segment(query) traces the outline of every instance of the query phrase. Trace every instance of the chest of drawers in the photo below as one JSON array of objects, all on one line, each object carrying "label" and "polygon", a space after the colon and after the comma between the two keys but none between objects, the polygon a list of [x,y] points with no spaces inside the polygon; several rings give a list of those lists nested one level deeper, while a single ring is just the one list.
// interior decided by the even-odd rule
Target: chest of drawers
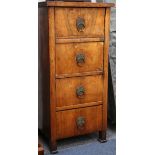
[{"label": "chest of drawers", "polygon": [[99,133],[99,142],[106,142],[107,116],[108,74],[108,59],[109,37],[110,13],[110,7],[115,5],[108,3],[73,2],[40,2],[38,12],[39,18],[38,20],[39,24],[39,43],[38,41],[39,49],[38,59],[39,65],[39,108],[39,128],[49,139],[52,154],[55,153],[57,149],[56,141],[59,139],[86,134],[98,131]]}]

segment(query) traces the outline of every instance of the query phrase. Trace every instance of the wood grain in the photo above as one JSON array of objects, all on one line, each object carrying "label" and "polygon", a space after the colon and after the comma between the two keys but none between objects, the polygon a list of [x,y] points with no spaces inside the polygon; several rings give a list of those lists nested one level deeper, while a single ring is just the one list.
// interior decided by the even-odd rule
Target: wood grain
[{"label": "wood grain", "polygon": [[79,8],[77,7],[84,8],[82,7],[87,8],[104,8],[109,7],[113,7],[116,5],[113,3],[100,3],[84,2],[56,2],[48,1],[46,2],[39,2],[38,5],[40,7],[45,7],[49,6],[48,7],[52,6],[59,7],[75,7]]},{"label": "wood grain", "polygon": [[[70,74],[79,73],[89,72],[98,71],[103,71],[103,42],[90,42],[88,43],[79,43],[61,44],[56,44],[56,75]],[[76,60],[76,56],[79,54],[84,54],[85,58],[85,62],[81,65],[78,65],[77,61]]]},{"label": "wood grain", "polygon": [[103,108],[104,106],[103,111],[103,130],[104,132],[107,128],[107,104],[108,100],[107,102],[108,98],[108,58],[109,46],[109,42],[110,36],[109,38],[110,26],[110,8],[106,8],[105,23],[105,37],[104,52],[104,62],[103,64],[104,68],[104,72],[103,87],[104,91],[103,94]]},{"label": "wood grain", "polygon": [[[55,11],[55,15],[56,33],[56,37],[78,37],[83,36],[87,37],[89,36],[93,37],[97,36],[104,36],[104,21],[105,9],[101,8],[95,9],[97,8],[56,8]],[[77,29],[76,25],[76,21],[78,17],[83,18],[85,21],[85,27],[84,31],[80,32]]]},{"label": "wood grain", "polygon": [[76,77],[80,77],[94,75],[103,75],[103,71],[93,71],[89,72],[79,73],[68,74],[56,75],[56,78],[59,79],[63,78]]},{"label": "wood grain", "polygon": [[102,101],[97,101],[99,102],[91,102],[83,104],[79,104],[73,105],[68,106],[56,107],[56,111],[62,111],[67,110],[80,108],[93,106],[102,105],[103,104]]},{"label": "wood grain", "polygon": [[51,119],[50,123],[51,127],[50,125],[51,131],[51,150],[53,151],[57,150],[56,137],[56,125],[55,127],[56,121],[56,96],[55,83],[56,85],[55,76],[56,73],[55,68],[55,26],[54,22],[55,24],[54,15],[54,7],[50,7],[52,8],[49,8],[48,12],[49,20],[49,50],[50,66],[50,109]]},{"label": "wood grain", "polygon": [[104,41],[104,37],[103,36],[97,37],[99,38],[95,38],[91,37],[90,39],[90,35],[88,39],[88,37],[86,38],[87,37],[81,38],[77,38],[73,37],[67,38],[69,37],[58,38],[56,39],[56,43],[77,43],[92,42],[103,42]]},{"label": "wood grain", "polygon": [[50,137],[50,76],[49,57],[49,48],[48,39],[49,41],[48,34],[48,9],[46,8],[39,8],[38,11],[38,128],[43,132],[46,137]]},{"label": "wood grain", "polygon": [[[57,139],[58,139],[80,135],[87,134],[93,132],[98,131],[102,129],[102,105],[98,106],[96,106],[84,108],[82,108],[57,112],[57,125],[56,123],[57,129]],[[85,125],[84,127],[79,129],[77,126],[76,121],[79,116],[81,116],[85,118]]]},{"label": "wood grain", "polygon": [[[102,101],[103,97],[103,76],[101,75],[95,75],[97,76],[93,76],[77,77],[73,78],[57,79],[56,82],[56,90],[57,98],[56,96],[57,102],[57,107],[68,106],[78,104],[82,104],[92,102]],[[80,86],[83,86],[85,90],[85,94],[82,97],[82,98],[77,97],[76,93],[76,89]]]}]

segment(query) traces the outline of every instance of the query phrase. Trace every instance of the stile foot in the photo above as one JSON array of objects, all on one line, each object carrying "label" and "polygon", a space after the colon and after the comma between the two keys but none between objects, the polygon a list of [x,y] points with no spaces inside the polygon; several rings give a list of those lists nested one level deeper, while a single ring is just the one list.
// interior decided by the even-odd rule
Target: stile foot
[{"label": "stile foot", "polygon": [[104,143],[107,142],[106,135],[106,131],[99,131],[99,136],[98,140],[100,143]]}]

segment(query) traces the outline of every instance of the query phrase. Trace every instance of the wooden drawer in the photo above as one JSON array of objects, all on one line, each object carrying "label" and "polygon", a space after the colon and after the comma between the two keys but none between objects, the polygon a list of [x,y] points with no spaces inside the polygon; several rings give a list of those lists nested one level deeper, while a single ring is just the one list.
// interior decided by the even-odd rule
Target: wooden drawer
[{"label": "wooden drawer", "polygon": [[73,136],[78,135],[86,134],[93,132],[98,131],[102,129],[102,105],[98,106],[96,106],[84,108],[68,110],[59,112],[56,113],[56,121],[57,135],[57,139],[59,139]]},{"label": "wooden drawer", "polygon": [[57,107],[70,106],[74,105],[87,103],[94,102],[102,101],[103,99],[103,76],[101,75],[97,75],[95,76],[91,76],[77,77],[71,78],[57,79],[56,82],[56,105]]},{"label": "wooden drawer", "polygon": [[98,72],[102,73],[103,69],[103,42],[92,42],[90,43],[77,43],[61,44],[57,44],[56,47],[56,76],[60,77],[67,76],[72,76],[72,74],[76,76],[77,75],[80,73],[84,73],[89,74],[88,72],[98,73]]},{"label": "wooden drawer", "polygon": [[59,8],[59,7],[55,9],[55,21],[56,37],[77,37],[75,36],[87,37],[85,36],[92,37],[103,36],[104,34],[104,21],[105,9],[103,8]]}]

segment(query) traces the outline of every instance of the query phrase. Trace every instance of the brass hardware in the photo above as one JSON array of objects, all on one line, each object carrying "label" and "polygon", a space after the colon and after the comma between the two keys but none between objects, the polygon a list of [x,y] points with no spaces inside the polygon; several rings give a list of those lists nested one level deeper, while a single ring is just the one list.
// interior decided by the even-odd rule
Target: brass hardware
[{"label": "brass hardware", "polygon": [[79,66],[80,66],[85,63],[85,55],[81,53],[80,53],[76,55],[76,61]]},{"label": "brass hardware", "polygon": [[76,21],[76,26],[78,31],[81,32],[84,30],[85,26],[85,20],[82,18],[78,17]]},{"label": "brass hardware", "polygon": [[85,90],[83,86],[79,86],[76,90],[76,93],[78,97],[82,97],[85,93]]},{"label": "brass hardware", "polygon": [[76,121],[77,127],[79,128],[83,128],[85,124],[85,118],[81,116],[79,116]]}]

